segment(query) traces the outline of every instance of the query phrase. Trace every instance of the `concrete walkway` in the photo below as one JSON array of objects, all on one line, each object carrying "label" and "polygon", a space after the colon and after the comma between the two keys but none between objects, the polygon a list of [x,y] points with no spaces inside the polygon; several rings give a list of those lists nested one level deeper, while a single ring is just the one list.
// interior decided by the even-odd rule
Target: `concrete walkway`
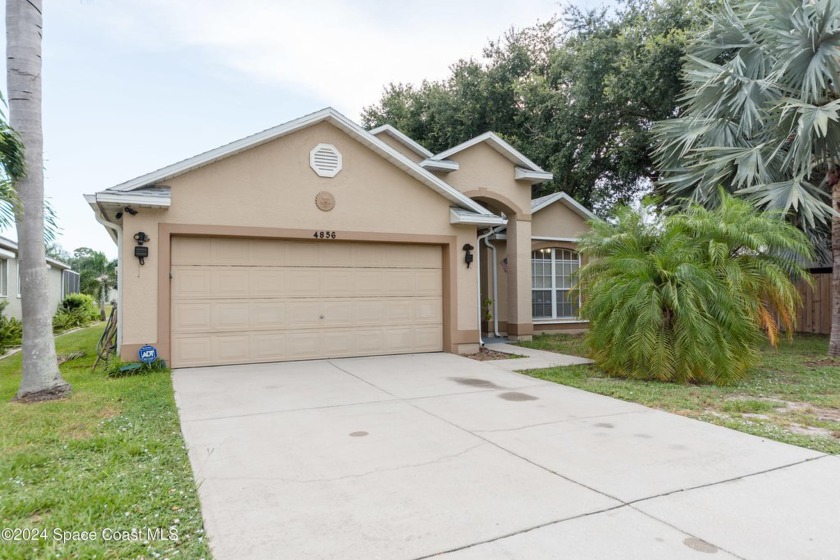
[{"label": "concrete walkway", "polygon": [[840,459],[506,371],[495,362],[480,362],[448,354],[414,355],[179,370],[174,373],[176,396],[215,559],[323,559],[406,560],[432,558],[450,560],[663,559],[731,558],[774,560],[837,558],[840,553]]},{"label": "concrete walkway", "polygon": [[594,363],[591,359],[523,347],[501,342],[494,342],[486,345],[488,349],[509,354],[524,356],[524,358],[515,358],[508,360],[500,360],[494,361],[494,365],[508,371],[521,371],[554,367]]}]

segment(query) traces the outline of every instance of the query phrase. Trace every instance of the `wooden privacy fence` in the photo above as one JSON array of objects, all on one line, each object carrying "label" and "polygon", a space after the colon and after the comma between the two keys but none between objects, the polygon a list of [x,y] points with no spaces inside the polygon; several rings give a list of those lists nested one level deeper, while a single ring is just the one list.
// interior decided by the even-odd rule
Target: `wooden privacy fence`
[{"label": "wooden privacy fence", "polygon": [[802,305],[797,315],[797,332],[809,333],[830,334],[831,330],[832,300],[831,288],[832,278],[832,273],[814,273],[813,278],[814,283],[812,287],[801,281],[798,286],[802,299]]}]

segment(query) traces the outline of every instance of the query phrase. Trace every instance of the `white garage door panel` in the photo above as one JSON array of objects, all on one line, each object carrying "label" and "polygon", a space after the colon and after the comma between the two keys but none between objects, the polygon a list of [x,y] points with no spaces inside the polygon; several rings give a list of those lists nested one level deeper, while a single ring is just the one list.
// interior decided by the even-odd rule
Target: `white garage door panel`
[{"label": "white garage door panel", "polygon": [[172,243],[172,362],[176,367],[432,351],[442,351],[442,267],[441,248],[434,246],[351,243],[331,241],[284,241],[174,237]]},{"label": "white garage door panel", "polygon": [[429,296],[440,296],[442,292],[441,270],[384,268],[341,268],[327,267],[315,268],[305,267],[273,268],[173,265],[173,298],[180,300],[214,298],[239,298],[250,299],[256,297],[308,297],[315,298],[370,295],[391,297],[420,295]]},{"label": "white garage door panel", "polygon": [[247,266],[251,264],[257,266],[308,267],[332,266],[345,267],[414,268],[441,268],[441,252],[438,246],[362,243],[354,243],[335,241],[259,240],[250,240],[192,237],[179,237],[173,240],[171,260],[172,264],[185,265],[234,266]]},{"label": "white garage door panel", "polygon": [[435,352],[441,350],[442,328],[438,326],[425,327],[406,327],[304,331],[286,331],[251,333],[186,334],[176,337],[178,351],[174,356],[177,367],[187,367],[197,365],[248,363],[260,361],[275,361],[339,357],[346,357],[419,352]]},{"label": "white garage door panel", "polygon": [[208,299],[177,302],[173,305],[172,324],[173,331],[182,333],[211,331],[299,329],[318,329],[360,326],[388,325],[392,326],[409,325],[437,326],[441,324],[442,318],[441,299],[434,297],[402,297],[383,300],[343,298],[339,299],[292,299],[216,300]]}]

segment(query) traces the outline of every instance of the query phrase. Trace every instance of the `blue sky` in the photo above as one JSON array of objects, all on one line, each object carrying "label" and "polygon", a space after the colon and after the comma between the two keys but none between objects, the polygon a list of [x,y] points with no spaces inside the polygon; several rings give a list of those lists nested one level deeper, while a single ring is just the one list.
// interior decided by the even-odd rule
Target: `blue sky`
[{"label": "blue sky", "polygon": [[[117,249],[82,198],[82,194],[101,190],[150,171],[330,105],[358,122],[362,107],[377,102],[384,86],[393,81],[412,82],[446,77],[449,66],[459,58],[480,57],[482,47],[511,26],[522,27],[549,18],[560,9],[556,2],[543,0],[509,0],[396,2],[385,0],[313,0],[293,2],[273,0],[47,0],[44,15],[44,116],[46,193],[57,210],[63,230],[58,242],[69,251],[85,245],[115,257]],[[608,1],[578,0],[575,5],[596,7]],[[14,239],[13,230],[1,234]]]}]

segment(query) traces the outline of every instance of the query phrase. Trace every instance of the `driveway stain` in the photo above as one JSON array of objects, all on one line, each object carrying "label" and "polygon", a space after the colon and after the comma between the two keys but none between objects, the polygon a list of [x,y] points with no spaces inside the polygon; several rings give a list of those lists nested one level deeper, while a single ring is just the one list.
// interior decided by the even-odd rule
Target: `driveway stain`
[{"label": "driveway stain", "polygon": [[614,424],[610,423],[597,423],[593,425],[596,427],[607,428],[614,428]]},{"label": "driveway stain", "polygon": [[538,400],[538,397],[518,392],[507,392],[498,395],[499,398],[510,401],[525,401]]},{"label": "driveway stain", "polygon": [[366,431],[354,431],[356,432],[351,432],[349,435],[352,437],[364,437],[369,435],[370,434]]},{"label": "driveway stain", "polygon": [[476,387],[489,388],[502,388],[494,383],[489,381],[477,378],[455,377],[450,377],[449,379],[454,381],[459,384]]},{"label": "driveway stain", "polygon": [[715,546],[707,542],[697,538],[691,537],[684,539],[683,544],[688,547],[699,552],[708,553],[712,554],[717,553],[719,549]]}]

